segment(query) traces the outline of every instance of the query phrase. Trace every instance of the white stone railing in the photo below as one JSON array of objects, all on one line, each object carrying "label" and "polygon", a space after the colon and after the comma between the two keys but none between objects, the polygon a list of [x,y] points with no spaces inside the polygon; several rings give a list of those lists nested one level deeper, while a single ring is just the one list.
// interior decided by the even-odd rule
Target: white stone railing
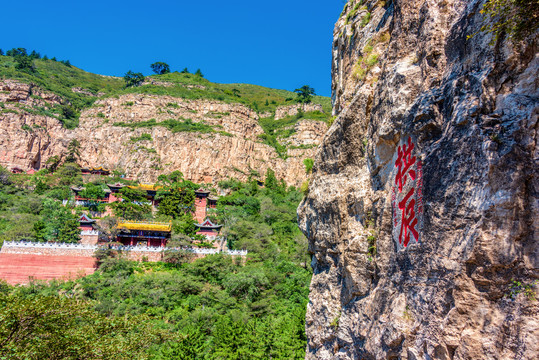
[{"label": "white stone railing", "polygon": [[[164,250],[165,249],[161,247],[141,246],[140,245],[136,246],[119,245],[115,246],[111,246],[111,248],[115,250],[126,251],[132,251],[151,252],[160,252]],[[106,247],[106,244],[105,246],[102,247]]]},{"label": "white stone railing", "polygon": [[[165,250],[181,250],[191,252],[197,254],[213,254],[222,253],[230,255],[238,255],[245,256],[249,252],[246,250],[230,250],[220,251],[217,249],[195,248],[170,248],[142,246],[133,246],[118,245],[110,247],[113,249],[123,251],[152,252],[161,252]],[[22,241],[20,242],[13,242],[7,241],[3,243],[3,247],[10,248],[28,248],[51,249],[62,249],[85,250],[96,250],[99,248],[106,248],[106,245],[92,245],[82,244],[60,243],[49,243],[27,242]]]},{"label": "white stone railing", "polygon": [[245,256],[249,253],[248,252],[247,250],[227,250],[223,252],[230,255],[240,255]]},{"label": "white stone railing", "polygon": [[99,235],[99,231],[95,230],[85,230],[81,231],[80,235]]},{"label": "white stone railing", "polygon": [[247,255],[248,251],[246,250],[229,250],[221,251],[217,249],[199,248],[167,248],[164,250],[181,250],[191,252],[197,254],[215,254],[222,253],[230,255],[243,255],[243,256]]},{"label": "white stone railing", "polygon": [[3,247],[10,248],[30,248],[53,249],[67,249],[90,250],[94,250],[98,247],[94,245],[79,244],[65,243],[49,243],[27,242],[14,242],[6,241],[3,243]]}]

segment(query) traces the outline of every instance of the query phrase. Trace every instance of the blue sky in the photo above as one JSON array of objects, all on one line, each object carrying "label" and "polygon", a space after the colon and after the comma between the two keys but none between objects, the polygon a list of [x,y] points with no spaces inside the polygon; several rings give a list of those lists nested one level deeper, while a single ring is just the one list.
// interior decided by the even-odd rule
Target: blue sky
[{"label": "blue sky", "polygon": [[187,67],[193,72],[199,67],[209,80],[222,83],[240,82],[291,90],[306,84],[315,88],[317,94],[329,96],[331,92],[331,47],[333,26],[343,7],[343,0],[310,0],[292,1],[276,0],[262,3],[253,1],[137,1],[38,1],[3,1],[0,25],[0,46],[4,51],[14,47],[22,47],[65,60],[87,71],[107,75],[121,76],[128,70],[151,74],[150,64],[156,61],[167,62],[173,71]]}]

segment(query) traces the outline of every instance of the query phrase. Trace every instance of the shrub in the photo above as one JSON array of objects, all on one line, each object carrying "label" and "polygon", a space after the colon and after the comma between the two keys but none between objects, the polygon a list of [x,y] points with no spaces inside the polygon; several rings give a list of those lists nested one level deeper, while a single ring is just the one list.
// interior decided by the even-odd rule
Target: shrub
[{"label": "shrub", "polygon": [[[535,32],[539,26],[539,2],[536,0],[488,0],[484,5],[480,12],[484,17],[487,23],[481,27],[480,32],[493,33],[495,35],[491,43],[492,46],[502,34],[507,34],[509,38],[515,41],[521,40],[525,37]],[[477,32],[467,37],[468,38],[475,36]]]},{"label": "shrub", "polygon": [[306,196],[308,194],[309,190],[309,181],[307,180],[301,184],[300,191]]},{"label": "shrub", "polygon": [[310,174],[312,170],[314,163],[313,159],[311,158],[305,158],[303,161],[303,162],[305,166],[305,170],[307,174]]},{"label": "shrub", "polygon": [[187,263],[193,258],[194,254],[188,251],[175,249],[169,249],[164,251],[163,256],[163,261],[170,264],[177,266],[181,266],[182,264]]},{"label": "shrub", "polygon": [[365,27],[369,22],[371,18],[371,14],[372,13],[368,12],[362,17],[360,24],[358,25],[361,27]]},{"label": "shrub", "polygon": [[148,133],[144,133],[137,137],[131,137],[130,140],[131,142],[135,142],[147,140],[151,141],[153,140],[151,136],[152,135]]}]

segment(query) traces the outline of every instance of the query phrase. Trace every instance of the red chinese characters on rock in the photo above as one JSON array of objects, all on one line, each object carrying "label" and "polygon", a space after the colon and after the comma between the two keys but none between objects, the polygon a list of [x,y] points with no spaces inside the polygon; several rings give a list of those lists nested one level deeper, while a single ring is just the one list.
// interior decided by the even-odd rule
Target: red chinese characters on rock
[{"label": "red chinese characters on rock", "polygon": [[[399,208],[402,212],[401,224],[399,236],[399,243],[406,247],[407,247],[410,240],[410,233],[414,235],[417,242],[419,238],[418,231],[416,230],[417,220],[414,208],[415,206],[415,199],[409,199],[414,193],[415,189],[412,187],[402,201],[398,203]],[[404,236],[404,242],[403,239],[403,234]]]},{"label": "red chinese characters on rock", "polygon": [[[394,225],[396,229],[400,225],[400,231],[398,233],[398,242],[400,246],[406,248],[410,242],[412,234],[414,241],[419,242],[418,219],[416,212],[422,212],[422,178],[421,164],[413,154],[415,145],[409,137],[406,143],[398,147],[395,165],[397,172],[395,179],[395,185],[392,196],[392,200],[394,215]],[[400,212],[400,224],[397,212]]]},{"label": "red chinese characters on rock", "polygon": [[398,186],[399,193],[402,192],[403,187],[406,183],[407,179],[407,175],[409,175],[412,181],[416,179],[416,172],[411,168],[416,162],[416,157],[412,155],[412,151],[415,147],[410,138],[408,138],[408,145],[404,144],[404,145],[398,147],[398,157],[394,165],[398,168],[397,174],[395,180],[395,185],[399,185]]}]

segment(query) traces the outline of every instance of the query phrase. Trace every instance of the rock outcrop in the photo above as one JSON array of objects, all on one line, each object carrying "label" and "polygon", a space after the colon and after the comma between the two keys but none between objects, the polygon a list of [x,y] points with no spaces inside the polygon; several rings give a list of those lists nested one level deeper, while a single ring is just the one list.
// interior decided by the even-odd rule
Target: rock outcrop
[{"label": "rock outcrop", "polygon": [[335,27],[333,47],[333,99],[336,118],[318,149],[308,194],[298,209],[300,227],[308,238],[314,272],[306,319],[307,359],[536,359],[539,355],[539,307],[535,296],[539,275],[538,226],[539,222],[538,141],[538,116],[539,110],[537,34],[516,44],[502,37],[491,47],[492,35],[480,32],[469,41],[466,37],[479,31],[482,25],[481,1],[469,0],[424,1],[398,0],[390,1],[349,1]]},{"label": "rock outcrop", "polygon": [[[69,141],[77,138],[81,145],[80,162],[81,166],[103,166],[126,171],[127,175],[148,182],[155,181],[159,174],[180,170],[188,179],[199,182],[210,179],[214,182],[229,177],[246,180],[253,170],[262,175],[270,167],[290,185],[300,185],[306,178],[303,158],[314,156],[314,146],[319,144],[328,126],[322,121],[304,121],[298,124],[292,137],[281,141],[291,144],[287,159],[281,158],[274,148],[263,143],[259,136],[263,131],[258,122],[258,114],[243,105],[204,100],[185,100],[167,96],[129,94],[97,101],[92,107],[83,111],[77,129],[65,130],[60,121],[45,111],[61,104],[61,99],[55,95],[44,92],[34,86],[11,80],[0,81],[0,103],[4,105],[0,110],[0,164],[9,168],[18,167],[24,170],[42,168],[49,157],[65,155]],[[117,126],[119,122],[126,124],[148,121],[152,119],[157,123],[171,119],[182,121],[189,118],[193,123],[202,122],[213,127],[214,132],[173,132],[162,126],[133,128]],[[150,134],[151,140],[135,140],[143,134]],[[36,112],[36,106],[42,111]]]}]

